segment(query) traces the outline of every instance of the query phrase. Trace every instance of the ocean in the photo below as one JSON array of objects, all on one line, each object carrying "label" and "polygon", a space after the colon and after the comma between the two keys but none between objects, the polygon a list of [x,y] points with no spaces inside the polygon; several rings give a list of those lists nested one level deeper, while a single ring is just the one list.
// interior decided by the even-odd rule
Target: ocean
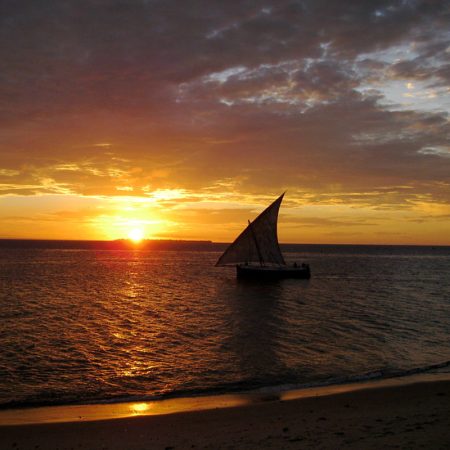
[{"label": "ocean", "polygon": [[148,250],[49,248],[24,247],[0,248],[0,408],[48,405],[135,401],[253,391],[269,392],[398,376],[415,373],[450,370],[450,247],[354,246],[288,245],[283,249],[287,262],[309,262],[312,273],[311,280],[285,280],[266,282],[244,282],[236,279],[234,268],[215,268],[214,264],[222,252],[213,245],[206,250]]}]

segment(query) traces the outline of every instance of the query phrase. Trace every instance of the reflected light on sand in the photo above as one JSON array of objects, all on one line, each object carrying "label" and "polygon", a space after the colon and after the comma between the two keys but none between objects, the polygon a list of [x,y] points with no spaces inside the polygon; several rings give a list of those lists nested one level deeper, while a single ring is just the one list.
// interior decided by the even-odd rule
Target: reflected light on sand
[{"label": "reflected light on sand", "polygon": [[0,410],[0,425],[15,425],[91,421],[125,418],[142,415],[160,415],[192,411],[234,407],[261,403],[263,402],[284,401],[302,398],[322,396],[378,387],[390,387],[427,382],[444,381],[449,379],[449,373],[430,373],[390,379],[374,380],[365,382],[342,385],[326,386],[286,392],[268,396],[257,393],[233,394],[214,396],[169,399],[152,402],[99,404],[87,405],[76,405],[54,406],[20,409]]},{"label": "reflected light on sand", "polygon": [[133,414],[140,414],[144,413],[149,410],[150,404],[146,403],[135,403],[130,405],[130,409]]}]

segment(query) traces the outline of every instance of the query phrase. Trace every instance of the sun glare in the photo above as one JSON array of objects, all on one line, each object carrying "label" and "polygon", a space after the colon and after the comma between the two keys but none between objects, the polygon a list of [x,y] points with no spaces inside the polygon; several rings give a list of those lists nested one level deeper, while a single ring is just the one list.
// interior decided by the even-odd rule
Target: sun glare
[{"label": "sun glare", "polygon": [[142,413],[148,410],[149,408],[149,404],[147,403],[133,403],[130,408],[134,414],[137,414]]},{"label": "sun glare", "polygon": [[132,241],[136,243],[139,243],[144,237],[144,233],[142,229],[136,228],[134,229],[132,229],[128,234],[128,238]]}]

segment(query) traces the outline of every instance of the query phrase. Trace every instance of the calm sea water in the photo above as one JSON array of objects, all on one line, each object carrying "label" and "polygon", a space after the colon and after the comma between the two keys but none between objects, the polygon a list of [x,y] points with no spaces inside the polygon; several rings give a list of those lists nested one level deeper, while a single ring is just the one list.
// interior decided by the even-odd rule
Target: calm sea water
[{"label": "calm sea water", "polygon": [[355,247],[315,246],[301,253],[289,252],[285,254],[287,261],[309,261],[312,271],[312,280],[285,280],[270,283],[238,282],[233,268],[214,268],[219,252],[175,252],[20,249],[0,249],[0,406],[32,405],[145,399],[238,391],[264,388],[279,389],[395,375],[437,369],[450,370],[450,248]]}]

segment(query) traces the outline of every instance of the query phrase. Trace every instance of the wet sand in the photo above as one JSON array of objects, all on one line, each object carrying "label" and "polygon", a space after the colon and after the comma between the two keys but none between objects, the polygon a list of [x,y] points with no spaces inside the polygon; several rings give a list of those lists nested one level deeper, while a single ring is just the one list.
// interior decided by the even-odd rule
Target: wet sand
[{"label": "wet sand", "polygon": [[413,449],[450,449],[450,381],[430,381],[409,384],[383,385],[342,393],[323,393],[317,396],[280,401],[276,399],[232,407],[105,420],[8,426],[0,426],[0,449],[87,449],[91,450],[104,449],[112,450],[141,449],[294,449],[314,448],[333,449],[339,448],[360,449],[404,448]]}]

